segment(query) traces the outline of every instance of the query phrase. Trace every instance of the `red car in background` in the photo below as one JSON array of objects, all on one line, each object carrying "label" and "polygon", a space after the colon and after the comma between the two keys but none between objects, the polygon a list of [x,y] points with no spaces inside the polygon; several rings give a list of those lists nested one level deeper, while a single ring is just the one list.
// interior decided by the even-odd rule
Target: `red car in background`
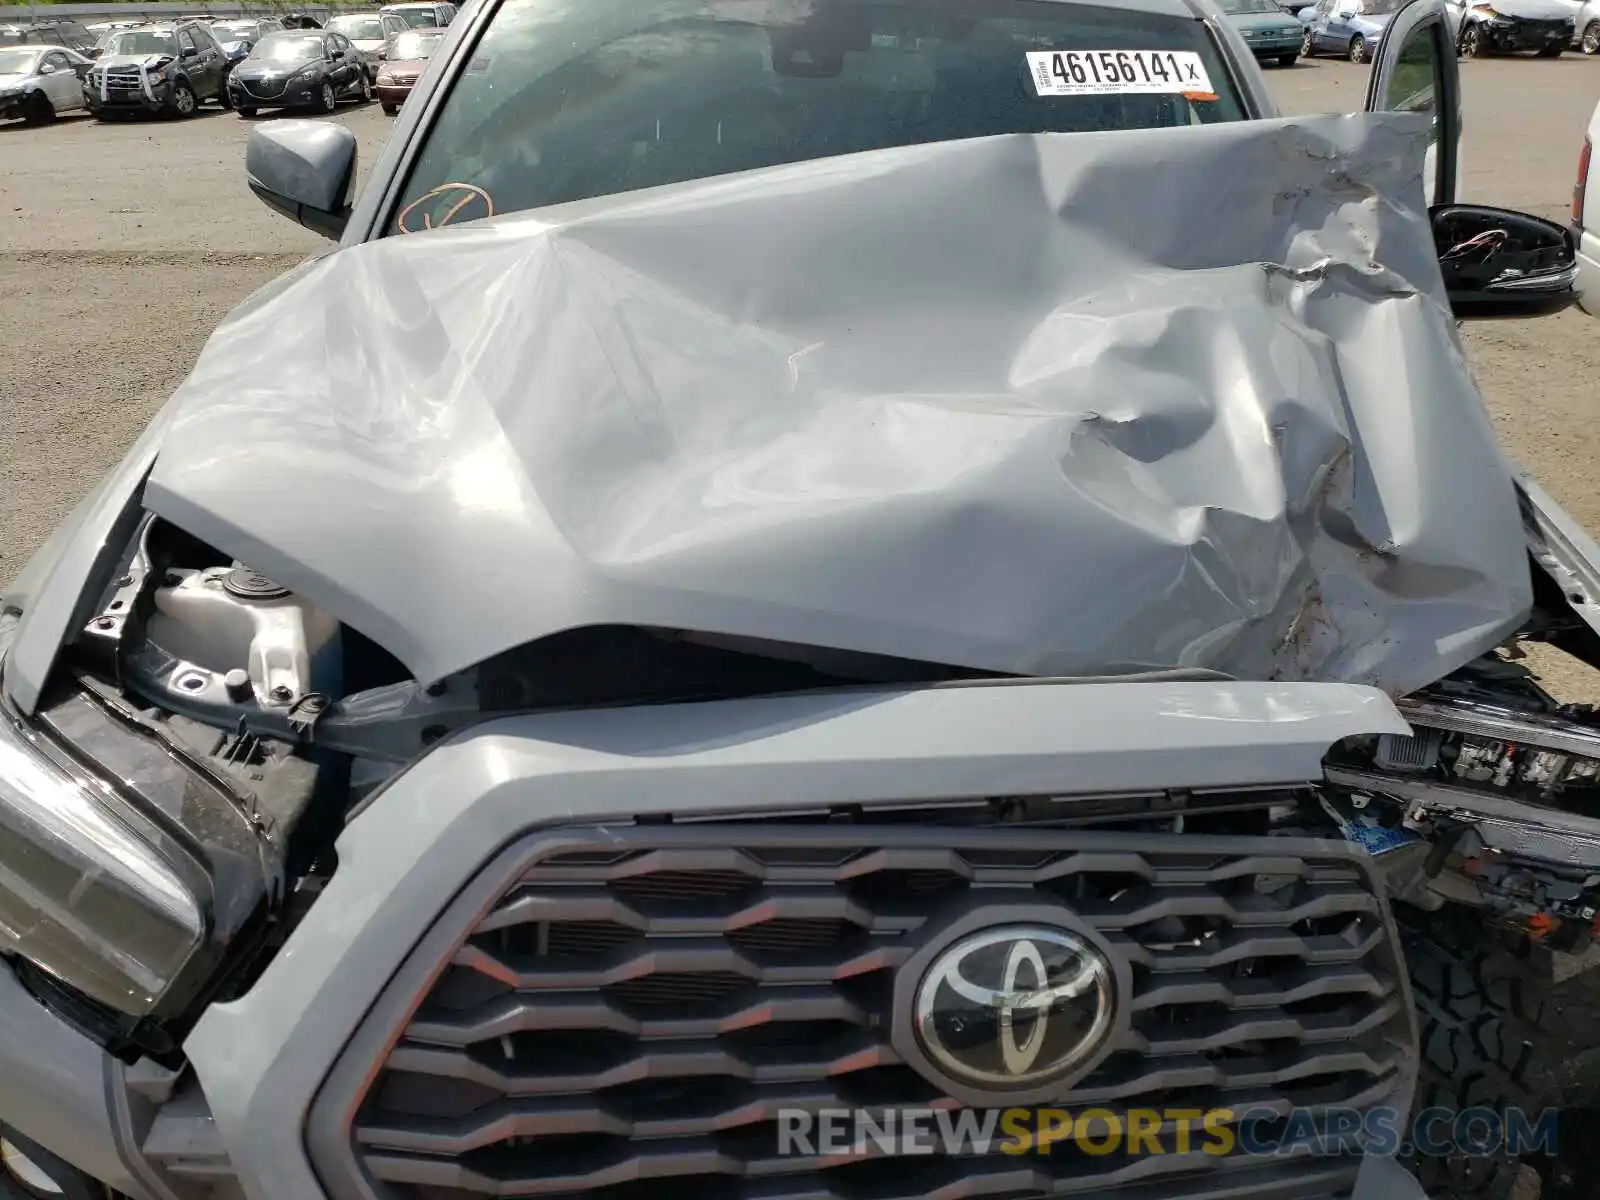
[{"label": "red car in background", "polygon": [[423,28],[409,30],[395,35],[389,40],[386,60],[380,68],[375,81],[375,93],[385,113],[393,116],[408,96],[447,32],[441,28]]}]

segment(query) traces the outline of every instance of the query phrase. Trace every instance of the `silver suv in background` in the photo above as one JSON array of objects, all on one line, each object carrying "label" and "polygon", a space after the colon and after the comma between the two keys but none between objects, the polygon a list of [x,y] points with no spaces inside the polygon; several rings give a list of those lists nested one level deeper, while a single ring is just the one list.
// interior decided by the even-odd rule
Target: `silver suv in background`
[{"label": "silver suv in background", "polygon": [[214,100],[226,108],[227,96],[225,85],[231,62],[206,23],[197,21],[168,24],[153,24],[114,31],[103,38],[104,51],[84,80],[83,94],[91,111],[102,120],[124,115],[165,115],[181,117],[192,116],[200,104]]}]

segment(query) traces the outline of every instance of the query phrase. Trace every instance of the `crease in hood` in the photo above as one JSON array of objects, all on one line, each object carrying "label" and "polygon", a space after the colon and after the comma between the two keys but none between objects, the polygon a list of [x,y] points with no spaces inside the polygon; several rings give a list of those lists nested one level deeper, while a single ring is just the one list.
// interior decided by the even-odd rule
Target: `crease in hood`
[{"label": "crease in hood", "polygon": [[1259,121],[1170,130],[1005,137],[914,146],[761,170],[369,243],[333,254],[245,304],[216,331],[180,392],[145,494],[147,506],[337,614],[430,682],[520,644],[573,627],[620,623],[895,656],[1000,673],[1079,675],[1193,665],[1248,678],[1343,680],[1412,691],[1493,646],[1524,617],[1532,599],[1514,490],[1446,305],[1420,184],[1428,119],[1384,115]]}]

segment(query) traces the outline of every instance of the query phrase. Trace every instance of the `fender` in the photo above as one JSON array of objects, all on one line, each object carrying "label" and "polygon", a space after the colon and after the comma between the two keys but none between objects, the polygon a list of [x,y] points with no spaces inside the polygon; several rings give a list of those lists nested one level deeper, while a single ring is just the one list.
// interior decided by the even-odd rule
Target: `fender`
[{"label": "fender", "polygon": [[1581,628],[1554,636],[1553,643],[1593,664],[1600,663],[1600,544],[1540,486],[1531,474],[1517,465],[1514,478],[1532,562],[1536,567],[1534,582],[1536,597],[1559,615],[1560,606],[1552,603],[1558,593],[1566,608],[1580,619]]}]

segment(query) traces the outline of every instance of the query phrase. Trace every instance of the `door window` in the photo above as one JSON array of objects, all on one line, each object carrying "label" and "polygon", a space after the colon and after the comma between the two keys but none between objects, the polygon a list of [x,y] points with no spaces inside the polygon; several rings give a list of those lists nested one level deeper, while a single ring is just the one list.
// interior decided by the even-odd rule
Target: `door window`
[{"label": "door window", "polygon": [[187,54],[192,53],[197,51],[197,47],[193,37],[188,29],[179,30],[178,37],[181,54]]},{"label": "door window", "polygon": [[52,52],[44,55],[44,62],[58,70],[72,70],[72,65],[65,55],[59,52]]},{"label": "door window", "polygon": [[1454,194],[1456,151],[1454,131],[1457,123],[1457,101],[1453,95],[1454,50],[1440,11],[1407,5],[1389,26],[1369,92],[1368,109],[1426,115],[1430,120],[1424,182],[1428,204],[1447,202]]},{"label": "door window", "polygon": [[325,38],[325,54],[327,58],[331,60],[339,49],[338,40],[335,36],[331,35]]}]

